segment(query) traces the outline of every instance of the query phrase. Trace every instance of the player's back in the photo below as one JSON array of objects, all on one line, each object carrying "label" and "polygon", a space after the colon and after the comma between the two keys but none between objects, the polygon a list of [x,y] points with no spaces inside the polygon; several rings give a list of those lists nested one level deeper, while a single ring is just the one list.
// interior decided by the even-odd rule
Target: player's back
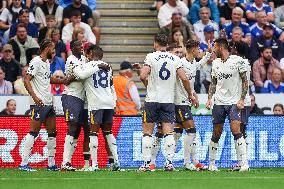
[{"label": "player's back", "polygon": [[147,102],[170,103],[174,103],[175,86],[176,80],[176,76],[177,76],[176,72],[178,68],[182,67],[181,63],[180,58],[168,52],[165,52],[158,51],[148,54],[145,60],[145,65],[146,65],[150,66],[151,70],[148,78],[147,95],[145,101]]},{"label": "player's back", "polygon": [[[115,106],[115,102],[116,98],[113,86],[113,81],[112,70],[111,67],[109,71],[100,70],[96,72],[90,77],[85,80],[84,85],[85,88],[88,101],[88,109],[90,110],[109,109],[113,109]],[[93,66],[95,66],[99,64],[108,64],[102,61],[91,61],[86,64],[93,64]]]}]

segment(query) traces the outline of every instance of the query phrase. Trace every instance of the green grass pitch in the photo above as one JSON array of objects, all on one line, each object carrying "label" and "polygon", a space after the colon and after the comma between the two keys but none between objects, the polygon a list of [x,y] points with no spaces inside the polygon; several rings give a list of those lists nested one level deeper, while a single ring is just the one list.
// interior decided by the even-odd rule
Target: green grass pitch
[{"label": "green grass pitch", "polygon": [[23,172],[16,169],[0,169],[0,189],[7,189],[11,188],[16,189],[34,188],[41,189],[82,189],[86,188],[99,189],[107,189],[111,188],[116,189],[145,189],[164,189],[168,188],[175,189],[238,189],[284,189],[284,168],[262,168],[260,169],[252,169],[251,171],[242,173],[240,172],[229,172],[222,168],[220,172],[210,172],[206,171],[194,172],[185,171],[180,169],[173,172],[166,172],[159,170],[144,173],[138,172],[134,169],[127,170],[124,172],[111,172],[107,170],[101,170],[98,172],[49,172],[43,169],[40,169],[36,172]]}]

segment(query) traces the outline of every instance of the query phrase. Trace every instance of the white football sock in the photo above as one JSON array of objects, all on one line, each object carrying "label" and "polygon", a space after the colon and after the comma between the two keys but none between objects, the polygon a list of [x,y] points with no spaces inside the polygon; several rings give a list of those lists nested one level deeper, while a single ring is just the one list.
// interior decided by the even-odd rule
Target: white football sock
[{"label": "white football sock", "polygon": [[28,134],[26,138],[25,144],[24,147],[24,151],[22,160],[21,165],[22,166],[27,165],[28,163],[29,157],[31,153],[34,143],[35,140],[34,136],[33,136],[29,134]]},{"label": "white football sock", "polygon": [[179,133],[174,132],[175,148],[175,152],[176,151],[179,139],[180,139],[182,135],[183,134]]},{"label": "white football sock", "polygon": [[165,141],[164,146],[166,154],[166,163],[172,163],[175,152],[175,142],[173,134],[169,134],[167,135],[166,135],[164,139]]},{"label": "white football sock", "polygon": [[55,161],[56,145],[56,138],[54,137],[48,137],[47,143],[48,155],[48,166],[51,167],[55,165]]},{"label": "white football sock", "polygon": [[90,142],[89,144],[91,157],[92,163],[92,167],[98,166],[97,165],[97,159],[98,143],[98,136],[92,136],[91,134],[90,138]]},{"label": "white football sock", "polygon": [[109,148],[112,154],[113,158],[116,163],[119,163],[118,159],[117,148],[116,140],[113,134],[107,134],[106,137]]},{"label": "white football sock", "polygon": [[151,159],[151,164],[152,164],[156,165],[156,161],[157,155],[159,151],[160,147],[161,139],[162,138],[156,137],[155,136],[152,148]]},{"label": "white football sock", "polygon": [[145,165],[149,164],[151,160],[152,144],[152,137],[150,136],[143,136],[142,139],[142,152],[143,160]]},{"label": "white football sock", "polygon": [[71,152],[74,139],[74,137],[70,135],[67,134],[65,138],[64,149],[63,156],[63,160],[62,165],[65,165],[68,161],[70,164],[71,158]]},{"label": "white football sock", "polygon": [[72,148],[71,146],[70,155],[70,159],[72,159],[72,157],[77,147],[77,145],[78,139],[73,139]]},{"label": "white football sock", "polygon": [[236,147],[237,159],[240,160],[240,164],[241,166],[244,165],[248,164],[247,158],[246,147],[246,143],[244,138],[242,137],[238,139],[237,138],[235,145],[236,143]]},{"label": "white football sock", "polygon": [[[84,167],[89,167],[89,166],[90,152],[83,152],[84,158],[84,164],[85,162]],[[86,159],[86,157],[87,157],[87,158]]]},{"label": "white football sock", "polygon": [[184,142],[184,164],[187,163],[191,163],[190,158],[190,154],[192,150],[192,145],[196,136],[196,133],[188,133],[185,135]]},{"label": "white football sock", "polygon": [[190,153],[193,164],[195,165],[199,163],[199,159],[197,157],[197,149],[196,151],[197,146],[196,137],[191,146],[191,148]]},{"label": "white football sock", "polygon": [[218,143],[214,143],[211,139],[210,141],[209,148],[209,158],[210,164],[215,164],[216,158],[217,157]]}]

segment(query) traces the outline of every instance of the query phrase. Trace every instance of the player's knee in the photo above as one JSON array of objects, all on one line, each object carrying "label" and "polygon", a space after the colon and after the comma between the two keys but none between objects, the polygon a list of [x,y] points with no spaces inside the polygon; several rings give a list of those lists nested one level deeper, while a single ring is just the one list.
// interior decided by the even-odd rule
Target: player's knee
[{"label": "player's knee", "polygon": [[39,132],[31,131],[28,133],[35,138],[38,136]]},{"label": "player's knee", "polygon": [[48,133],[48,137],[56,137],[57,133],[56,131],[51,131],[53,132]]},{"label": "player's knee", "polygon": [[188,128],[190,129],[186,129],[186,133],[196,133],[196,128]]},{"label": "player's knee", "polygon": [[243,136],[242,133],[238,133],[234,134],[233,132],[234,140],[238,140],[239,139]]},{"label": "player's knee", "polygon": [[68,129],[67,134],[75,138],[76,134],[78,135],[77,132],[77,123],[73,122],[68,122]]},{"label": "player's knee", "polygon": [[156,132],[155,135],[155,137],[159,138],[163,138],[163,133],[159,132]]},{"label": "player's knee", "polygon": [[177,133],[182,134],[183,133],[183,129],[181,128],[174,128],[174,132]]},{"label": "player's knee", "polygon": [[113,133],[111,132],[113,131],[103,131],[103,135],[105,136]]}]

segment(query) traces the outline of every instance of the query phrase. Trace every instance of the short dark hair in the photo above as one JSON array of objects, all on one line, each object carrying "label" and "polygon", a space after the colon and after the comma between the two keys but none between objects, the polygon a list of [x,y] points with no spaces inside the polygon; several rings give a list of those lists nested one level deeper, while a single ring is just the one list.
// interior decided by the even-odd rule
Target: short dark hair
[{"label": "short dark hair", "polygon": [[17,32],[18,28],[25,28],[27,32],[27,28],[25,24],[23,23],[19,23],[18,25],[17,23],[16,30]]},{"label": "short dark hair", "polygon": [[5,67],[1,66],[0,65],[0,69],[5,73],[6,73],[6,71]]},{"label": "short dark hair", "polygon": [[282,104],[278,103],[274,105],[273,110],[277,107],[279,107],[283,110],[281,111],[284,111],[284,108]]},{"label": "short dark hair", "polygon": [[77,44],[82,42],[77,39],[75,39],[70,42],[70,46],[71,50],[77,45],[79,45]]},{"label": "short dark hair", "polygon": [[165,47],[168,45],[168,36],[166,34],[162,34],[158,33],[160,34],[156,34],[154,38],[154,42],[158,43],[160,46]]},{"label": "short dark hair", "polygon": [[168,44],[167,51],[171,51],[176,48],[183,48],[176,43],[171,43],[169,46]]},{"label": "short dark hair", "polygon": [[81,12],[78,10],[74,10],[70,12],[70,17],[75,16],[81,16]]},{"label": "short dark hair", "polygon": [[40,52],[42,52],[43,51],[53,43],[50,39],[45,39],[41,42],[40,47]]},{"label": "short dark hair", "polygon": [[272,47],[270,46],[265,46],[261,48],[260,51],[262,53],[267,49],[273,50],[272,49]]},{"label": "short dark hair", "polygon": [[199,47],[199,43],[200,44],[198,41],[192,40],[191,39],[187,41],[185,45],[187,51],[188,50],[189,50],[193,48]]},{"label": "short dark hair", "polygon": [[29,9],[25,8],[22,8],[19,12],[19,16],[23,15],[25,13],[29,13],[30,12]]},{"label": "short dark hair", "polygon": [[218,38],[213,42],[215,43],[221,46],[222,46],[229,51],[230,51],[230,47],[227,39],[225,38]]},{"label": "short dark hair", "polygon": [[240,41],[236,42],[235,42],[231,48],[235,48],[239,56],[244,57],[245,57],[246,53],[245,48],[246,50],[246,46],[244,42],[238,42]]},{"label": "short dark hair", "polygon": [[86,53],[94,52],[93,53],[97,58],[101,60],[103,57],[103,49],[97,45],[91,44],[86,48],[85,52],[86,50]]}]

